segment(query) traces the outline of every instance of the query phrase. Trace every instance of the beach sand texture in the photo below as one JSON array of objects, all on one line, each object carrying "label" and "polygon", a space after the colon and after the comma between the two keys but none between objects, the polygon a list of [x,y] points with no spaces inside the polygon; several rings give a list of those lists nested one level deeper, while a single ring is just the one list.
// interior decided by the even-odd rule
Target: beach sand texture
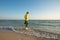
[{"label": "beach sand texture", "polygon": [[40,37],[39,38],[31,35],[32,36],[28,35],[19,33],[13,32],[5,32],[7,31],[3,32],[5,31],[0,31],[0,40],[53,40],[55,39],[51,39]]}]

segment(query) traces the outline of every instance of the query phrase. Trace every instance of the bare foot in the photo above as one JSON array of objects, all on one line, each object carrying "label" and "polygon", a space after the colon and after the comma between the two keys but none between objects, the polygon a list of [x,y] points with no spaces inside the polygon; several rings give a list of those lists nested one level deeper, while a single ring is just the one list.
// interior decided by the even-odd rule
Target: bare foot
[{"label": "bare foot", "polygon": [[25,30],[30,30],[30,28],[28,27],[26,27]]}]

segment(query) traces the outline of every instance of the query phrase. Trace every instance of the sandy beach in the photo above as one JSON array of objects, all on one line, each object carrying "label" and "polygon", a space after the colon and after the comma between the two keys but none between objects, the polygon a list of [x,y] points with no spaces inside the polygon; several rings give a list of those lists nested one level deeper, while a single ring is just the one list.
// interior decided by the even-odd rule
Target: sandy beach
[{"label": "sandy beach", "polygon": [[0,31],[0,40],[53,40],[55,39],[51,39],[39,37],[40,38],[30,35],[22,34],[20,33],[12,32]]}]

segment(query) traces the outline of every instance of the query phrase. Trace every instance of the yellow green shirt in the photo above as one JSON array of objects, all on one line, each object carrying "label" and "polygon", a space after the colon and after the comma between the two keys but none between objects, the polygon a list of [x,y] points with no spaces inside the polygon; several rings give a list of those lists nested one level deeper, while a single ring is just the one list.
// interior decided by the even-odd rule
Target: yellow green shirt
[{"label": "yellow green shirt", "polygon": [[24,18],[27,22],[28,20],[29,14],[25,14]]}]

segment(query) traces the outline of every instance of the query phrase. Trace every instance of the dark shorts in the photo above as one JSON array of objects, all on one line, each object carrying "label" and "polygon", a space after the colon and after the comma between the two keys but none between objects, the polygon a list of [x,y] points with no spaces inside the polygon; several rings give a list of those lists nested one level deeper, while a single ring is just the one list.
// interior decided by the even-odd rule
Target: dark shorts
[{"label": "dark shorts", "polygon": [[28,25],[28,21],[25,21],[24,24]]}]

